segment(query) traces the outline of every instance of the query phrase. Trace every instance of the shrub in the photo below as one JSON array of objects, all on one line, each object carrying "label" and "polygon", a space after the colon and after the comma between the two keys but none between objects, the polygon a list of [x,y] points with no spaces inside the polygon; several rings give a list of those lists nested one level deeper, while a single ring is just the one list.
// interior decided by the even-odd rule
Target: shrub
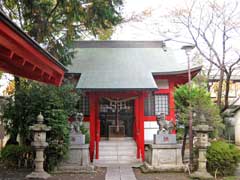
[{"label": "shrub", "polygon": [[214,172],[216,172],[218,176],[222,176],[233,175],[240,161],[240,151],[235,145],[226,143],[227,142],[221,141],[215,141],[217,142],[212,142],[211,146],[208,148],[206,158],[207,156],[207,167],[209,172],[213,175],[216,173]]},{"label": "shrub", "polygon": [[32,133],[28,128],[35,123],[37,115],[42,112],[45,121],[44,123],[52,128],[50,132],[47,133],[47,141],[49,144],[45,151],[46,159],[44,166],[46,171],[52,171],[57,164],[66,156],[68,150],[69,138],[69,125],[67,120],[69,116],[75,109],[76,104],[78,99],[78,95],[72,91],[73,87],[70,85],[66,85],[59,87],[49,86],[41,84],[34,82],[29,82],[21,81],[21,88],[17,91],[15,95],[5,108],[4,113],[4,119],[5,127],[7,131],[11,138],[16,140],[16,135],[19,135],[20,139],[20,144],[24,144],[26,145],[33,140]]},{"label": "shrub", "polygon": [[24,160],[28,160],[28,159],[33,157],[33,151],[32,147],[28,146],[10,145],[8,145],[4,147],[1,152],[1,156],[2,160],[7,167],[16,167],[22,165],[18,163],[20,163]]},{"label": "shrub", "polygon": [[[189,110],[193,111],[196,115],[193,119],[193,125],[197,124],[199,119],[200,119],[199,115],[204,114],[205,117],[209,125],[211,125],[214,129],[213,133],[209,133],[211,137],[217,137],[220,135],[218,134],[224,127],[224,125],[221,118],[219,109],[218,108],[212,101],[210,94],[203,87],[193,86],[189,89],[188,85],[182,85],[175,89],[174,95],[176,108],[178,109],[178,120],[179,126],[183,126],[187,127],[188,126],[189,118]],[[183,132],[178,129],[179,139],[182,135],[183,137]],[[191,104],[191,107],[188,106]]]}]

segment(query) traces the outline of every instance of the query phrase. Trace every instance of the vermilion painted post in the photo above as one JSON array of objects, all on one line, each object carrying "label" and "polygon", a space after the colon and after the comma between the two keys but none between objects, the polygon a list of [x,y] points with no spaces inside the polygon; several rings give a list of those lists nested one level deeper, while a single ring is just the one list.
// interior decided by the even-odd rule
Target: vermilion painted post
[{"label": "vermilion painted post", "polygon": [[139,100],[139,129],[140,133],[139,134],[140,148],[142,160],[144,161],[145,156],[144,149],[144,96],[143,91],[140,95]]},{"label": "vermilion painted post", "polygon": [[[170,114],[170,120],[171,120],[175,123],[176,123],[175,120],[176,122],[175,114],[175,110],[174,95],[174,82],[172,81],[170,81],[170,85],[169,90],[170,88],[169,99]],[[173,130],[172,133],[176,134],[176,130]]]},{"label": "vermilion painted post", "polygon": [[99,97],[97,96],[95,96],[95,114],[96,130],[96,157],[94,158],[99,159],[99,149],[100,133],[100,127],[99,112]]},{"label": "vermilion painted post", "polygon": [[136,136],[137,152],[137,159],[141,158],[140,157],[140,148],[139,135],[140,131],[139,130],[139,119],[140,121],[139,116],[139,100],[138,98],[140,97],[137,97],[134,102],[135,104],[135,128],[136,128],[135,130]]},{"label": "vermilion painted post", "polygon": [[94,157],[94,152],[95,136],[95,95],[93,93],[89,93],[89,97],[90,111],[90,160],[93,161]]}]

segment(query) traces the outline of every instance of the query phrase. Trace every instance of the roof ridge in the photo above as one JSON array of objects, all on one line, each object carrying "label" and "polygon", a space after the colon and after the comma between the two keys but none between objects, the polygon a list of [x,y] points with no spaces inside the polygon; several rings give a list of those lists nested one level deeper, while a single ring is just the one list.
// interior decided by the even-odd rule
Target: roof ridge
[{"label": "roof ridge", "polygon": [[159,41],[161,40],[155,41],[139,41],[119,40],[109,40],[105,41],[99,40],[87,40],[82,41],[74,41],[74,47],[77,48],[164,48],[165,46],[165,45],[164,41]]}]

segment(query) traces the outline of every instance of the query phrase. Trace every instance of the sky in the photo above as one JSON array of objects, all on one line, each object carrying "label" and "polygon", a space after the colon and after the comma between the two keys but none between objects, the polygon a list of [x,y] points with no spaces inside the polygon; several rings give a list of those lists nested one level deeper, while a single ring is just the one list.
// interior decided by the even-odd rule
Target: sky
[{"label": "sky", "polygon": [[177,7],[184,7],[188,0],[124,0],[123,15],[127,20],[133,15],[140,15],[146,12],[146,16],[138,21],[132,21],[118,25],[115,30],[111,38],[113,40],[166,40],[166,45],[175,51],[176,56],[180,57],[179,59],[180,63],[187,63],[186,56],[181,47],[186,44],[182,43],[178,43],[171,41],[167,40],[170,36],[168,34],[169,31],[174,31],[173,27],[172,29],[168,28],[172,25],[169,21],[170,20],[164,17],[169,15],[170,11]]},{"label": "sky", "polygon": [[125,0],[124,3],[123,12],[123,16],[127,18],[133,14],[140,14],[144,11],[147,10],[151,10],[151,14],[141,21],[137,22],[124,23],[116,28],[116,32],[113,35],[112,39],[121,40],[163,40],[163,38],[159,35],[158,30],[157,24],[159,24],[164,18],[158,19],[162,16],[168,14],[169,11],[183,2],[183,0],[129,0]]}]

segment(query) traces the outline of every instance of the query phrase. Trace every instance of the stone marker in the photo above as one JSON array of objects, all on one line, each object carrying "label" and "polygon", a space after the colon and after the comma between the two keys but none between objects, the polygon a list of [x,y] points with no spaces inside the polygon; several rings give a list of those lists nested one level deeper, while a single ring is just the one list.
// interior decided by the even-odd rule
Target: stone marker
[{"label": "stone marker", "polygon": [[46,179],[50,177],[51,177],[48,173],[44,171],[43,167],[44,157],[44,150],[48,145],[48,143],[46,141],[46,132],[51,130],[51,127],[47,126],[44,123],[43,125],[44,119],[44,118],[41,113],[37,116],[37,123],[32,126],[30,126],[30,130],[32,130],[34,134],[34,141],[32,142],[32,146],[35,148],[36,152],[36,157],[34,161],[35,165],[35,170],[30,174],[26,176],[26,178],[33,179]]}]

